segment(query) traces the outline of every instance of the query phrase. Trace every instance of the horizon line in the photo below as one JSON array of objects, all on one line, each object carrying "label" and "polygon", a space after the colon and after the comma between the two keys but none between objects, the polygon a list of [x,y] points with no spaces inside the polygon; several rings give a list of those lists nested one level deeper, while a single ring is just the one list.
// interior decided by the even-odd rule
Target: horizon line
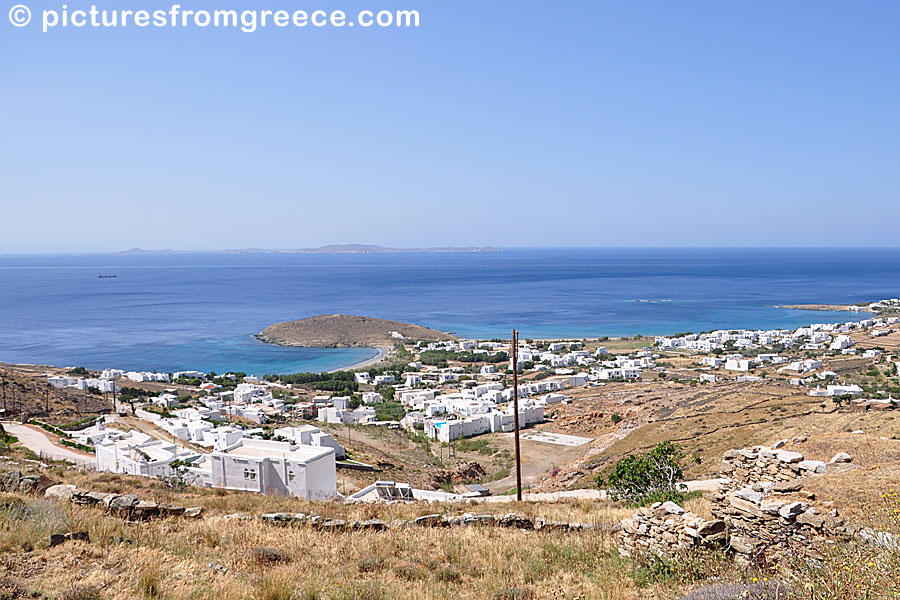
[{"label": "horizon line", "polygon": [[[313,248],[246,248],[224,249],[156,249],[134,248],[126,250],[43,251],[0,252],[1,257],[26,256],[108,256],[112,255],[129,256],[175,254],[326,254],[347,255],[403,253],[440,254],[463,253],[478,254],[492,251],[541,250],[613,249],[652,250],[899,250],[900,246],[876,245],[723,245],[626,245],[510,246],[475,246],[455,247],[445,246],[423,247],[400,247],[380,246],[376,244],[330,244]],[[355,246],[358,245],[382,247],[390,252],[315,252],[316,249],[334,246]]]}]

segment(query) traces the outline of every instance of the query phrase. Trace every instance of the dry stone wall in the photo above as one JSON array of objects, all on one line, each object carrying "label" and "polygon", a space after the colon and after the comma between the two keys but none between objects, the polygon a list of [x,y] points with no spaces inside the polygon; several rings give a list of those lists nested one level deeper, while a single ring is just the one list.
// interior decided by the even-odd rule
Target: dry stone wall
[{"label": "dry stone wall", "polygon": [[[740,563],[769,564],[784,556],[815,554],[818,542],[855,533],[828,501],[814,505],[815,495],[802,489],[805,478],[826,472],[829,466],[821,461],[806,460],[802,453],[781,449],[782,441],[775,447],[759,447],[730,450],[724,454],[722,472],[725,481],[714,497],[712,510],[713,520],[703,520],[671,502],[639,509],[632,518],[623,520],[618,545],[621,553],[628,556],[646,552],[666,557],[693,547],[722,547],[733,553]],[[832,459],[831,464],[852,461],[849,455],[842,453]]]},{"label": "dry stone wall", "polygon": [[680,551],[695,547],[720,548],[727,546],[726,523],[722,520],[705,520],[690,512],[686,511],[676,503],[669,501],[638,509],[632,518],[623,520],[621,524],[622,528],[619,535],[619,552],[626,556],[651,553],[658,556],[670,556]]}]

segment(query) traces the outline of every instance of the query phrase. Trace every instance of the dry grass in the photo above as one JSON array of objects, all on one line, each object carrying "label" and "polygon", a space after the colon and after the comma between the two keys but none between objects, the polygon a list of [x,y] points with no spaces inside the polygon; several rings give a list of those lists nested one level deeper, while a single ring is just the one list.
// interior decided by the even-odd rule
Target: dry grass
[{"label": "dry grass", "polygon": [[[31,527],[26,535],[33,552],[10,546],[3,551],[6,574],[26,587],[48,595],[76,584],[96,586],[106,598],[252,598],[263,600],[306,598],[334,599],[397,598],[488,598],[502,589],[522,589],[535,598],[550,597],[560,589],[585,598],[635,598],[636,584],[615,574],[623,568],[610,535],[601,531],[570,534],[472,528],[391,530],[383,532],[325,533],[302,527],[275,527],[256,520],[222,519],[160,521],[137,524],[125,523],[91,508],[65,506],[66,518],[89,532],[92,543],[75,542],[47,549],[43,533],[53,527]],[[575,504],[562,511],[589,521],[593,515],[584,514],[585,506]],[[383,507],[382,519],[400,514],[396,507]],[[260,547],[279,560],[260,560]],[[13,528],[5,522],[2,533],[6,536]],[[620,516],[617,511],[608,511],[607,517]],[[28,506],[35,500],[21,499]]]}]

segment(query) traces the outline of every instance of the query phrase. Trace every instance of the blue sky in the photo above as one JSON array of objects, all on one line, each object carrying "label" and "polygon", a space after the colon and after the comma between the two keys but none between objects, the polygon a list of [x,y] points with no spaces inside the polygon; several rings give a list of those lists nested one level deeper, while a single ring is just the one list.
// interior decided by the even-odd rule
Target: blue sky
[{"label": "blue sky", "polygon": [[[36,23],[20,30],[0,21],[0,252],[107,251],[133,247],[195,249],[254,247],[285,248],[356,242],[400,246],[460,245],[543,246],[897,245],[900,183],[900,2],[656,2],[449,0],[207,1],[183,1],[185,8],[417,8],[423,16],[420,29],[266,30],[251,34],[218,30],[55,30],[43,35]],[[150,8],[169,6],[159,0],[95,0],[100,8]],[[35,13],[63,2],[25,0]],[[81,0],[67,0],[70,8],[89,6]]]}]

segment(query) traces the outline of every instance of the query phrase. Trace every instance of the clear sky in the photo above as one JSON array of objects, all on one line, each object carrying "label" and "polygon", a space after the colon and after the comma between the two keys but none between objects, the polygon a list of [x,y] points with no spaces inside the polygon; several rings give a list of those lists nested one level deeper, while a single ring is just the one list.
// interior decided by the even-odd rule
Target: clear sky
[{"label": "clear sky", "polygon": [[[255,0],[183,1],[186,8],[419,9],[420,29],[271,29],[262,31],[58,29],[42,34],[38,23],[15,29],[0,10],[0,252],[106,251],[135,247],[158,249],[286,248],[357,242],[397,246],[898,245],[900,209],[900,2],[757,1],[445,0]],[[159,0],[95,0],[101,8],[169,7]],[[36,14],[65,0],[25,0]],[[68,0],[69,8],[90,6],[87,0]]]}]

